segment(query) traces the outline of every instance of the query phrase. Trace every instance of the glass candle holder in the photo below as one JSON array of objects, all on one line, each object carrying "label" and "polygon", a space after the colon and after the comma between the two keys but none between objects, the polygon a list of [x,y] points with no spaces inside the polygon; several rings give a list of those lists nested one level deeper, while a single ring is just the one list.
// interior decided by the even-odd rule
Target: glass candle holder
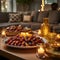
[{"label": "glass candle holder", "polygon": [[45,50],[44,45],[40,45],[40,46],[37,50],[36,56],[40,59],[44,59],[49,56],[45,53]]}]

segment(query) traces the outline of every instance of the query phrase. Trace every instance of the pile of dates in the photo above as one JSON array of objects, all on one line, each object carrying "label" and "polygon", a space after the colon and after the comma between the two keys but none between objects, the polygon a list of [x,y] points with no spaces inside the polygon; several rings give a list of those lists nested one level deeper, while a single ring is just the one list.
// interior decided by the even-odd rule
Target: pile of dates
[{"label": "pile of dates", "polygon": [[20,25],[15,26],[17,25],[11,25],[13,26],[9,26],[6,28],[6,32],[17,32],[22,30],[24,28]]},{"label": "pile of dates", "polygon": [[33,35],[30,37],[26,36],[28,37],[22,37],[24,36],[21,37],[20,35],[16,35],[16,36],[11,37],[8,39],[6,40],[8,41],[5,41],[6,44],[16,46],[36,46],[38,44],[43,43],[45,42],[41,39],[43,38],[37,37]]}]

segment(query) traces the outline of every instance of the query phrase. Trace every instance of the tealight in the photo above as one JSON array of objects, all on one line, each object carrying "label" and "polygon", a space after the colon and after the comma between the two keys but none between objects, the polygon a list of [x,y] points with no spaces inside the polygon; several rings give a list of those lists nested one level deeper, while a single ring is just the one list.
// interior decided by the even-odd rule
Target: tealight
[{"label": "tealight", "polygon": [[49,56],[46,54],[44,49],[43,46],[40,46],[37,51],[37,54],[36,54],[38,58],[43,59]]},{"label": "tealight", "polygon": [[60,34],[57,34],[57,38],[60,38]]},{"label": "tealight", "polygon": [[41,33],[41,30],[38,30],[38,35],[42,34]]},{"label": "tealight", "polygon": [[4,30],[2,30],[2,33],[1,33],[4,38],[6,35],[6,31]]},{"label": "tealight", "polygon": [[43,47],[39,47],[41,48],[38,48],[38,54],[41,55],[39,54],[44,54],[44,50]]}]

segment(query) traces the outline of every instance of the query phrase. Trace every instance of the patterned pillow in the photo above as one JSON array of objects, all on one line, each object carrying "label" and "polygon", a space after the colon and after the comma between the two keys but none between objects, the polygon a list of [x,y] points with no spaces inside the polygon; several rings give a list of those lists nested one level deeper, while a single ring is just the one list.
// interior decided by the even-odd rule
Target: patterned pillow
[{"label": "patterned pillow", "polygon": [[9,22],[20,22],[21,21],[20,14],[16,13],[10,13],[9,16]]}]

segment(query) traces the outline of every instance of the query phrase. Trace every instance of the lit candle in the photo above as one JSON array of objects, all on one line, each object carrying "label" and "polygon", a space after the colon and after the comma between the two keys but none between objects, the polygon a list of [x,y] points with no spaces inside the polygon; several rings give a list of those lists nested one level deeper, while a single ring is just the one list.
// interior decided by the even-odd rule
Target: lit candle
[{"label": "lit candle", "polygon": [[57,43],[57,46],[60,46],[60,43]]},{"label": "lit candle", "polygon": [[44,49],[45,48],[42,47],[38,48],[38,54],[41,55],[39,54],[44,54]]},{"label": "lit candle", "polygon": [[60,40],[60,34],[57,34],[57,38],[59,38]]},{"label": "lit candle", "polygon": [[36,54],[38,58],[43,59],[49,56],[45,53],[45,51],[43,45],[40,45],[40,46],[37,51],[37,54]]},{"label": "lit candle", "polygon": [[38,47],[38,51],[36,52],[38,52],[37,57],[41,59],[45,59],[44,58],[49,56],[45,53],[45,50],[44,49],[41,45],[39,49]]},{"label": "lit candle", "polygon": [[5,37],[6,37],[6,31],[4,30],[2,30],[2,36]]},{"label": "lit candle", "polygon": [[40,35],[41,34],[41,30],[38,30],[38,34]]}]

